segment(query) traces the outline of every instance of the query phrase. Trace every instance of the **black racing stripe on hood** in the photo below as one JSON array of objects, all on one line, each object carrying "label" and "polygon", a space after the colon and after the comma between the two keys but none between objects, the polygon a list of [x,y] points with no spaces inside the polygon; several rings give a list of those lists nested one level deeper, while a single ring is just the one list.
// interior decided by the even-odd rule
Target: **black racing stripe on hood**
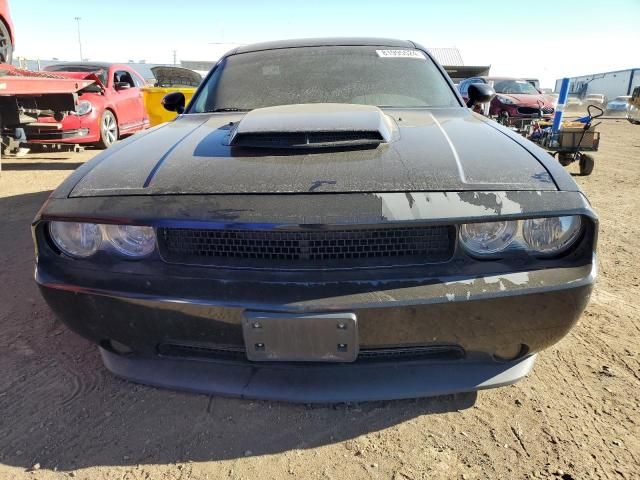
[{"label": "black racing stripe on hood", "polygon": [[150,186],[156,174],[159,170],[163,163],[178,146],[197,129],[201,126],[198,124],[186,134],[179,139],[163,154],[155,165],[151,170],[143,185],[143,188],[146,188]]}]

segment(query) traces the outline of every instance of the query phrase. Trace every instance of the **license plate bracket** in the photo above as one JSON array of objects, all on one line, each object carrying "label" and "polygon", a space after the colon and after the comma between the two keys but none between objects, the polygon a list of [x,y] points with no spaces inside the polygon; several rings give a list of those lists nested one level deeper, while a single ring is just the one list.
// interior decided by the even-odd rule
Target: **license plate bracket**
[{"label": "license plate bracket", "polygon": [[347,362],[355,362],[359,350],[357,317],[354,313],[287,314],[248,311],[243,316],[243,332],[246,349],[247,358],[252,361]]}]

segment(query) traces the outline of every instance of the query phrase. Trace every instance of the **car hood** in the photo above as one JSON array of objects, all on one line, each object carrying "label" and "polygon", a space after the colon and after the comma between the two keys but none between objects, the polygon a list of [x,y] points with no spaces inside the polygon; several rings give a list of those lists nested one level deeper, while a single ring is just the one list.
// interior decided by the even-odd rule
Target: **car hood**
[{"label": "car hood", "polygon": [[156,86],[163,87],[196,87],[202,82],[202,76],[198,73],[192,70],[180,67],[166,66],[158,66],[150,68],[156,80]]},{"label": "car hood", "polygon": [[[517,140],[494,123],[463,108],[428,109],[384,110],[385,125],[391,133],[380,143],[336,148],[283,149],[238,147],[229,145],[245,113],[190,114],[119,143],[95,159],[95,165],[74,187],[69,196],[126,195],[360,192],[505,190],[557,190],[555,183],[543,165]],[[366,124],[376,125],[367,113],[359,120],[354,119],[355,130]],[[283,128],[291,128],[292,122],[286,121]],[[307,128],[312,129],[311,121],[306,121]]]},{"label": "car hood", "polygon": [[554,101],[552,98],[542,94],[538,95],[524,94],[506,94],[498,93],[497,96],[505,97],[508,98],[520,106],[536,107],[540,106],[538,102],[542,102],[543,106],[553,106]]}]

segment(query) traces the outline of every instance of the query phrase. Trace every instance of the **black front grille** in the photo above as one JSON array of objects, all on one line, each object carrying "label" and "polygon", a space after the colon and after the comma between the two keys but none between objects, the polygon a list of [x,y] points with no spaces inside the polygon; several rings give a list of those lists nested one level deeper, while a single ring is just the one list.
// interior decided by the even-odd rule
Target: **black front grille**
[{"label": "black front grille", "polygon": [[[524,115],[536,115],[540,113],[540,109],[535,107],[518,107],[518,113]],[[554,109],[551,107],[545,107],[542,109],[542,113],[546,115],[546,114],[550,114],[554,112]]]},{"label": "black front grille", "polygon": [[245,348],[241,346],[225,345],[208,346],[183,344],[164,343],[158,345],[157,350],[159,355],[167,357],[194,359],[224,360],[247,361]]},{"label": "black front grille", "polygon": [[238,134],[233,138],[232,146],[254,148],[311,148],[374,145],[379,144],[384,140],[378,131],[355,131],[325,132],[319,131],[317,132],[284,132],[250,133]]},{"label": "black front grille", "polygon": [[[368,362],[402,361],[414,361],[421,360],[444,361],[459,360],[464,358],[466,354],[464,349],[456,345],[426,345],[422,346],[406,346],[400,347],[374,348],[364,347],[360,349],[357,359],[357,363]],[[224,360],[240,362],[248,362],[244,346],[224,345],[199,345],[164,343],[157,346],[158,354],[165,357],[199,360],[219,361]]]},{"label": "black front grille", "polygon": [[358,361],[372,361],[405,360],[458,360],[465,357],[465,352],[463,348],[455,345],[432,345],[428,346],[411,346],[399,347],[377,348],[361,348],[358,355]]},{"label": "black front grille", "polygon": [[164,260],[170,263],[266,268],[347,268],[419,263],[436,263],[448,260],[453,253],[455,230],[450,226],[403,227],[289,231],[273,230],[158,228],[158,240],[161,254]]}]

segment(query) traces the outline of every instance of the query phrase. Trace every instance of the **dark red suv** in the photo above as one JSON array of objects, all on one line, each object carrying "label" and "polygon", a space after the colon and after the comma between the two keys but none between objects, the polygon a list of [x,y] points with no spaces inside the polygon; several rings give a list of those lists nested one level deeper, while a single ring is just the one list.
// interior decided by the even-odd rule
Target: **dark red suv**
[{"label": "dark red suv", "polygon": [[555,111],[554,100],[549,96],[542,93],[530,82],[523,79],[503,77],[474,77],[461,81],[458,87],[462,96],[467,100],[467,93],[469,85],[475,83],[483,83],[491,85],[497,93],[490,105],[490,115],[497,117],[501,123],[512,125],[523,119],[539,118],[540,114],[544,119],[551,119]]}]

